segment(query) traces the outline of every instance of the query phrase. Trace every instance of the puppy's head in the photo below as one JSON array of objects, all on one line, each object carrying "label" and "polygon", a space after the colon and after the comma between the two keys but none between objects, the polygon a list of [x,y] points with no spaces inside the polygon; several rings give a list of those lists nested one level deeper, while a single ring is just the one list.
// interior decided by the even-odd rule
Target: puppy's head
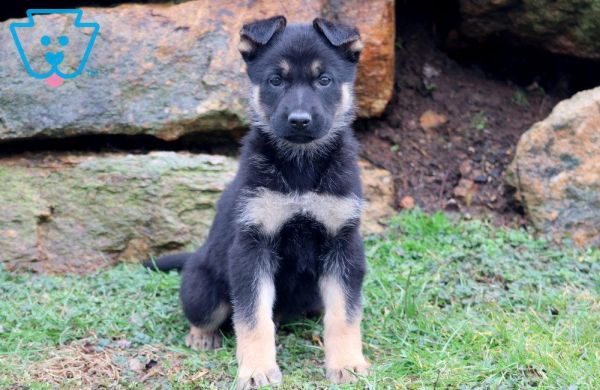
[{"label": "puppy's head", "polygon": [[362,43],[357,29],[318,18],[311,24],[286,25],[286,20],[282,15],[244,25],[240,34],[240,51],[247,64],[247,72],[252,84],[252,113],[254,122],[262,129],[288,145],[303,146],[322,143],[347,126],[354,116],[353,84]]}]

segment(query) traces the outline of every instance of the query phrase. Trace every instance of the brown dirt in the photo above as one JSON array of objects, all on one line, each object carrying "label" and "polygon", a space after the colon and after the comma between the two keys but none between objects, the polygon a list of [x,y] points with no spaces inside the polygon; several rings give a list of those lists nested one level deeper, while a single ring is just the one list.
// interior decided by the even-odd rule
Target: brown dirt
[{"label": "brown dirt", "polygon": [[[396,189],[396,207],[408,203],[405,197],[412,197],[421,208],[430,211],[443,209],[459,211],[471,215],[490,214],[497,223],[523,223],[518,207],[512,203],[510,190],[504,184],[503,173],[513,157],[516,144],[521,134],[537,121],[543,119],[558,101],[558,97],[548,95],[535,83],[527,87],[519,87],[508,81],[492,79],[480,69],[459,64],[438,47],[435,33],[424,22],[399,22],[395,85],[393,97],[382,119],[359,123],[358,136],[363,146],[363,156],[376,165],[392,172]],[[432,111],[422,118],[427,111]]]}]

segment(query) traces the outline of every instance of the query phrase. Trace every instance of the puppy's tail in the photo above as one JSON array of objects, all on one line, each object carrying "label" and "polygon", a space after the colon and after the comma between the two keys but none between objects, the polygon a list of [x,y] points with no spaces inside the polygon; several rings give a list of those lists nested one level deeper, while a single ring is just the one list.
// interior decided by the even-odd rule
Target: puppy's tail
[{"label": "puppy's tail", "polygon": [[143,263],[144,266],[152,270],[159,271],[167,272],[171,270],[176,270],[181,271],[186,261],[191,257],[192,253],[179,253],[175,254],[162,256],[157,259],[152,259],[147,261]]}]

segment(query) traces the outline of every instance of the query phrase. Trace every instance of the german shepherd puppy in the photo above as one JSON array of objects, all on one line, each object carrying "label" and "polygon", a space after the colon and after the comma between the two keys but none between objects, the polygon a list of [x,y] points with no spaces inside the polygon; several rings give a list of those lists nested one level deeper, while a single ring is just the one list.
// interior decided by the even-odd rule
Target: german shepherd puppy
[{"label": "german shepherd puppy", "polygon": [[251,129],[243,141],[238,173],[219,200],[215,219],[205,244],[195,253],[164,256],[148,266],[161,270],[182,269],[181,299],[184,312],[191,325],[186,345],[199,350],[221,347],[220,326],[232,318],[237,341],[238,389],[281,383],[282,375],[276,361],[275,323],[295,316],[324,310],[324,343],[327,378],[336,383],[354,382],[357,374],[365,374],[369,366],[362,353],[360,323],[362,314],[361,288],[366,269],[363,245],[359,230],[362,199],[357,156],[358,145],[350,126],[354,116],[353,82],[362,45],[358,29],[318,18],[311,24],[287,25],[282,15],[244,25],[241,30],[240,51],[247,65],[247,73],[251,82],[250,106]]}]

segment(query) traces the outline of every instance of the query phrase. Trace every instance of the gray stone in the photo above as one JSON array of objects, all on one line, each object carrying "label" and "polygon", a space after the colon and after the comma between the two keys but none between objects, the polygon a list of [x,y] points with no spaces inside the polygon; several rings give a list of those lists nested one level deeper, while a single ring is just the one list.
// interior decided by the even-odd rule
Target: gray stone
[{"label": "gray stone", "polygon": [[581,92],[558,104],[547,118],[537,123],[522,136],[518,144],[515,157],[508,170],[507,179],[512,186],[516,187],[518,199],[522,202],[529,218],[537,230],[557,241],[567,238],[579,245],[591,245],[600,246],[600,87]]},{"label": "gray stone", "polygon": [[[235,175],[237,164],[234,159],[221,156],[166,152],[155,152],[145,155],[121,155],[115,154],[93,155],[34,155],[22,158],[0,159],[0,260],[8,270],[30,270],[47,273],[61,273],[66,272],[85,273],[123,261],[141,261],[153,256],[179,251],[193,251],[203,242],[215,215],[215,205],[222,191]],[[380,233],[388,217],[392,216],[393,186],[391,174],[362,161],[361,165],[366,205],[363,213],[362,230],[364,234]]]},{"label": "gray stone", "polygon": [[[286,4],[272,0],[245,2],[224,2],[196,0],[177,4],[124,5],[110,8],[83,8],[82,22],[97,22],[100,29],[83,73],[55,88],[27,74],[19,57],[8,26],[12,22],[26,19],[10,20],[0,23],[0,141],[38,136],[57,137],[86,134],[148,134],[170,141],[188,133],[207,131],[229,131],[246,127],[246,92],[248,88],[243,62],[237,48],[241,25],[251,20],[281,13],[288,15],[291,22],[310,21],[317,16],[337,17],[359,26],[364,37],[365,47],[360,66],[357,92],[360,116],[381,115],[391,95],[394,70],[394,9],[392,0],[379,0],[367,3],[351,0],[340,2],[331,0],[305,1]],[[65,52],[65,60],[57,67],[64,73],[75,71],[90,39],[91,28],[74,29],[73,18],[62,15],[39,15],[34,17],[35,28],[21,29],[20,36],[34,70],[46,71],[50,68],[44,57],[47,50],[40,42],[42,35],[50,36],[52,50]],[[65,51],[57,43],[60,35],[67,35],[70,40]]]},{"label": "gray stone", "polygon": [[9,269],[26,269],[48,273],[69,272],[84,273],[122,261],[141,261],[151,256],[179,250],[192,250],[203,242],[215,212],[215,204],[221,192],[233,177],[237,166],[235,160],[222,156],[194,155],[169,152],[155,152],[147,155],[53,156],[0,160],[0,261]]}]

